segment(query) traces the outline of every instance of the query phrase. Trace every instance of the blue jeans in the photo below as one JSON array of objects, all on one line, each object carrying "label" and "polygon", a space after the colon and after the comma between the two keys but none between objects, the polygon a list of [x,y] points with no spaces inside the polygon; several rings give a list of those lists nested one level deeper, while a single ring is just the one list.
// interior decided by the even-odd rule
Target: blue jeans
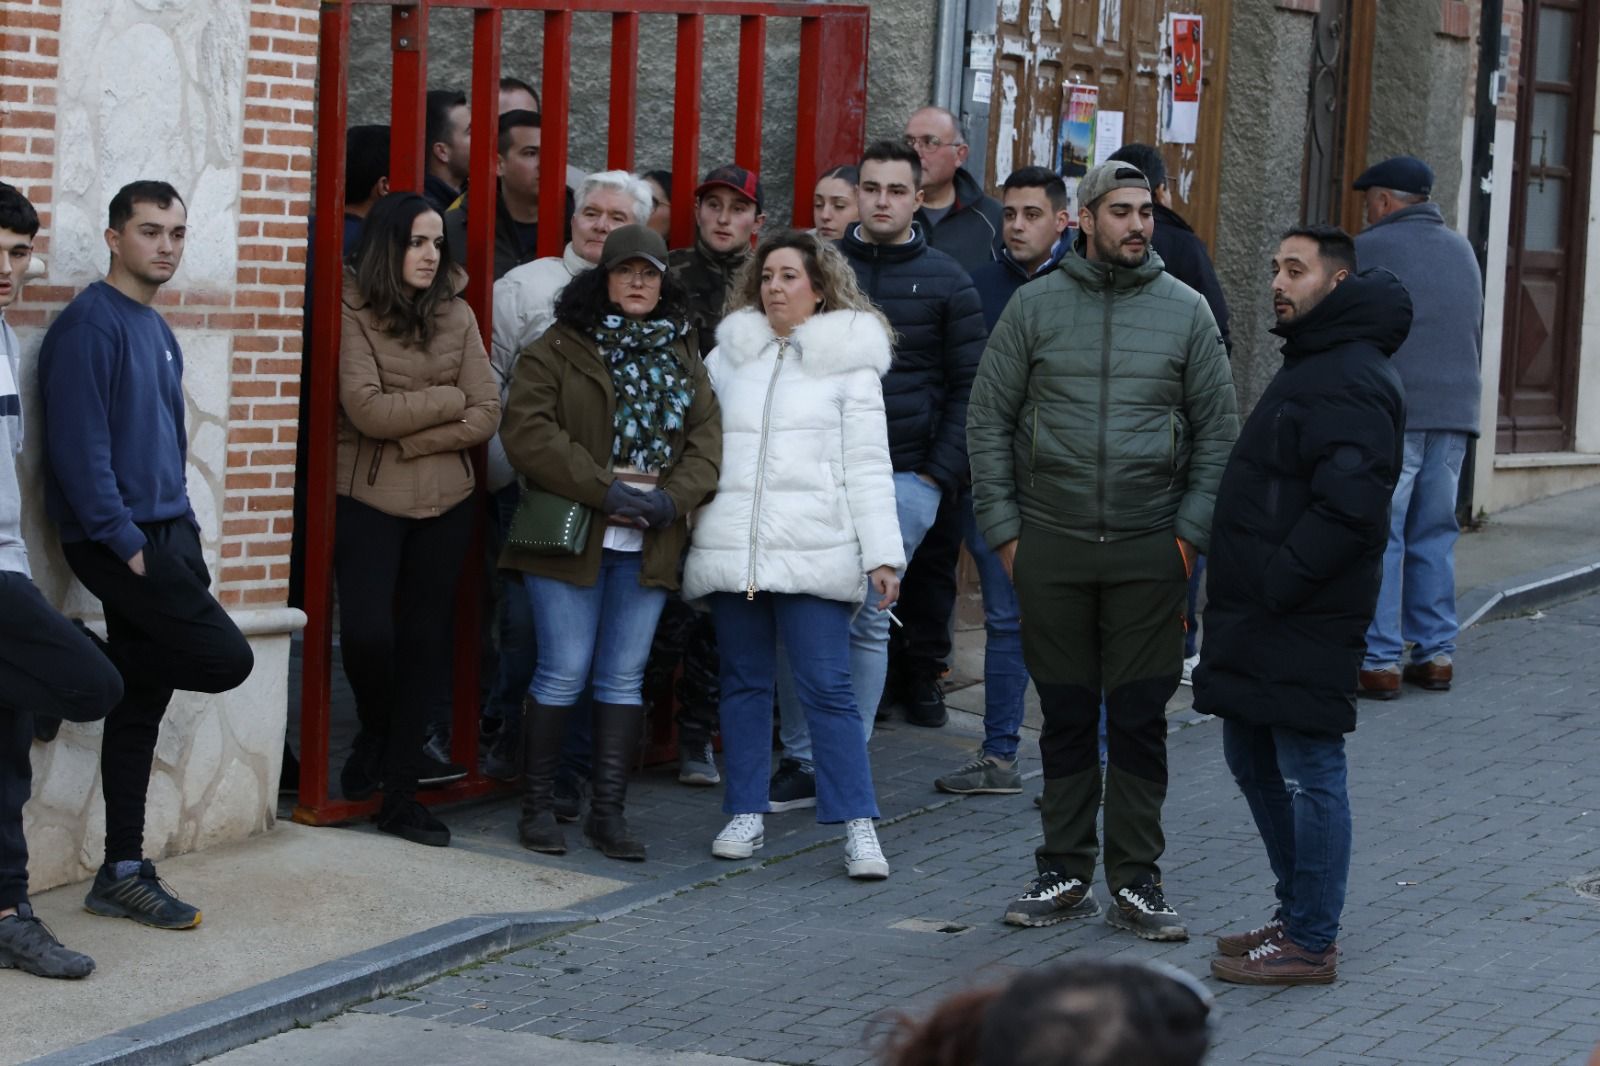
[{"label": "blue jeans", "polygon": [[1347,788],[1347,768],[1344,738],[1308,734],[1285,728],[1249,725],[1229,719],[1223,722],[1224,757],[1250,808],[1275,875],[1279,914],[1290,940],[1309,951],[1320,952],[1336,941],[1347,888],[1352,848],[1352,820]]},{"label": "blue jeans", "polygon": [[576,706],[586,687],[592,683],[593,699],[600,703],[635,705],[642,704],[642,682],[655,627],[668,595],[665,589],[640,586],[641,553],[605,550],[595,586],[585,587],[554,579],[524,574],[538,636],[539,656],[529,692],[539,703],[554,707]]},{"label": "blue jeans", "polygon": [[1383,558],[1381,586],[1375,615],[1368,629],[1363,670],[1383,669],[1401,662],[1406,640],[1414,644],[1410,660],[1421,663],[1438,656],[1452,657],[1459,630],[1455,606],[1454,547],[1459,531],[1455,513],[1460,472],[1469,438],[1464,433],[1445,431],[1406,432],[1403,467],[1392,500],[1389,542]]},{"label": "blue jeans", "polygon": [[[850,674],[864,736],[870,738],[888,672],[889,616],[875,605],[882,596],[869,585],[864,604],[850,624]],[[905,557],[909,561],[936,518],[943,491],[910,472],[897,472],[893,475],[898,519]],[[810,767],[814,762],[807,721],[800,709],[786,647],[780,647],[777,665],[777,690],[780,715],[780,737],[784,756]]]},{"label": "blue jeans", "polygon": [[817,821],[824,824],[878,816],[866,743],[852,685],[850,624],[853,605],[806,595],[761,593],[752,601],[737,593],[716,593],[709,599],[719,645],[721,690],[720,717],[727,782],[723,810],[730,814],[767,812],[771,771],[771,731],[778,641],[791,650],[796,692],[817,751]]},{"label": "blue jeans", "polygon": [[[500,614],[498,620],[498,657],[496,681],[484,713],[487,718],[514,720],[519,716],[523,697],[528,690],[537,663],[538,645],[531,604],[522,582],[511,572],[495,568],[494,577],[500,588]],[[520,499],[520,486],[514,483],[492,493],[491,515],[494,520],[493,541],[496,548],[503,544]]]},{"label": "blue jeans", "polygon": [[976,524],[970,491],[963,491],[963,538],[977,568],[984,610],[986,635],[984,665],[985,698],[983,751],[1001,760],[1015,760],[1019,745],[1029,677],[1023,660],[1020,625],[1020,610],[1014,588],[1001,560],[988,546]]}]

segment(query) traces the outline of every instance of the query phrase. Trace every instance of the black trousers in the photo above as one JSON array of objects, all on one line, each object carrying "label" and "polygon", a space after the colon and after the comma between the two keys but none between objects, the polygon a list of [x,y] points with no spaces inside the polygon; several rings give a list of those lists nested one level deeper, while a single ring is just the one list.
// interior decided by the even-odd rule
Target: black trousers
[{"label": "black trousers", "polygon": [[124,685],[114,665],[100,653],[94,643],[46,601],[26,574],[0,570],[0,909],[14,907],[28,898],[27,851],[21,812],[31,793],[30,745],[33,739],[32,718],[37,715],[84,723],[104,718],[122,697]]},{"label": "black trousers", "polygon": [[963,491],[959,493],[945,493],[934,522],[920,543],[906,572],[896,613],[904,625],[903,640],[898,642],[903,661],[896,665],[901,673],[912,675],[943,672],[952,652],[952,619],[958,594],[958,569],[963,537]]},{"label": "black trousers", "polygon": [[416,793],[419,758],[429,716],[453,678],[455,598],[472,532],[474,503],[470,498],[434,518],[395,517],[342,495],[336,501],[335,578],[338,592],[342,662],[355,697],[362,732],[382,747],[381,774],[387,793],[406,797]]},{"label": "black trousers", "polygon": [[145,812],[150,773],[161,721],[175,689],[217,694],[240,686],[253,670],[253,655],[248,642],[209,590],[210,579],[196,531],[185,517],[163,522],[138,524],[148,540],[143,550],[145,576],[138,575],[108,547],[89,541],[63,544],[66,561],[76,576],[102,604],[109,634],[105,652],[122,676],[123,697],[106,719],[101,758],[106,820],[105,862],[136,860],[143,856]]}]

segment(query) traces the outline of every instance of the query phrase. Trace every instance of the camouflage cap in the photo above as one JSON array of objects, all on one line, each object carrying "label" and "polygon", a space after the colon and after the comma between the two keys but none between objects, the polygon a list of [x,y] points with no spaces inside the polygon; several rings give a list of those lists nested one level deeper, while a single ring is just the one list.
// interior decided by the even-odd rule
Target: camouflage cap
[{"label": "camouflage cap", "polygon": [[1090,169],[1080,180],[1077,193],[1078,203],[1084,207],[1089,207],[1106,194],[1119,188],[1139,188],[1150,191],[1149,182],[1142,171],[1126,162],[1111,161]]}]

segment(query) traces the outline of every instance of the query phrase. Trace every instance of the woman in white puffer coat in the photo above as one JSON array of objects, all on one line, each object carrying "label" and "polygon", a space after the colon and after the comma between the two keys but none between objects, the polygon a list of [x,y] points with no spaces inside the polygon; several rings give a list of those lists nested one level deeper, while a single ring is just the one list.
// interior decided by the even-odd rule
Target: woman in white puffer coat
[{"label": "woman in white puffer coat", "polygon": [[818,822],[846,824],[846,866],[851,877],[882,878],[889,872],[872,823],[878,815],[865,740],[851,685],[849,625],[871,582],[885,609],[895,601],[905,560],[898,523],[880,379],[892,359],[888,323],[858,288],[853,271],[837,251],[811,234],[785,232],[764,240],[735,284],[707,366],[722,409],[723,457],[716,495],[697,513],[683,580],[684,598],[708,597],[721,655],[721,724],[727,779],[724,810],[735,817],[712,844],[714,856],[745,858],[762,845],[768,800],[776,652],[780,640],[787,653],[816,752]]}]

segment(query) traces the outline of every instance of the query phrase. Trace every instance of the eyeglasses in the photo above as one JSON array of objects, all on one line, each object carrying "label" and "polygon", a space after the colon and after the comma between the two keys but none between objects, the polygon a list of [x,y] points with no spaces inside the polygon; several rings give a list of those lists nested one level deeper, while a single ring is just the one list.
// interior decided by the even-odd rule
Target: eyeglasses
[{"label": "eyeglasses", "polygon": [[907,134],[902,139],[905,146],[914,150],[931,152],[947,146],[953,147],[960,146],[966,142],[960,140],[944,141],[937,137],[926,135],[920,137]]},{"label": "eyeglasses", "polygon": [[630,269],[624,266],[619,266],[611,269],[610,276],[625,284],[647,286],[660,283],[662,276],[661,272],[652,266],[637,270]]}]

